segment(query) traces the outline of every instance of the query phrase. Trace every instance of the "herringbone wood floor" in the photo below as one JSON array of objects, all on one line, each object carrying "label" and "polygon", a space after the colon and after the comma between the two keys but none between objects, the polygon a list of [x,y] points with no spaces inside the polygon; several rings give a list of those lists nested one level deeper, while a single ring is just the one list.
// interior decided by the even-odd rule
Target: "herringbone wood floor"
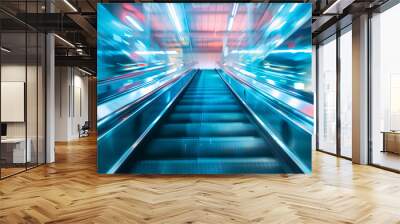
[{"label": "herringbone wood floor", "polygon": [[80,141],[57,145],[57,163],[37,168],[16,176],[0,181],[0,223],[173,223],[323,223],[400,223],[400,175],[371,167],[354,165],[348,161],[318,152],[314,153],[314,171],[312,175],[292,175],[190,176],[142,176],[124,175],[108,176],[96,174],[96,143],[94,137]]}]

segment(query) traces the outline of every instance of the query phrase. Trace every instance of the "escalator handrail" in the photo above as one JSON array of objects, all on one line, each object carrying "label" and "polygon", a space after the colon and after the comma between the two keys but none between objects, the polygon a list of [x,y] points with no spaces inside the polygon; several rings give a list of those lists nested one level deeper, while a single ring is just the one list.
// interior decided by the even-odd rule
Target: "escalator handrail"
[{"label": "escalator handrail", "polygon": [[156,68],[149,68],[149,70],[142,69],[140,70],[134,71],[130,73],[122,75],[113,76],[103,80],[99,80],[98,83],[99,86],[103,85],[108,84],[111,82],[118,81],[129,78],[132,78],[137,76],[142,75],[150,71],[155,71],[160,70],[164,68],[168,68],[170,64],[166,64],[165,66],[161,66]]},{"label": "escalator handrail", "polygon": [[[136,109],[132,114],[136,114],[152,102],[160,95],[165,91],[178,82],[179,80],[193,71],[192,69],[188,69],[179,76],[175,78],[168,81],[168,82],[161,86],[153,90],[134,101],[130,103],[119,109],[110,115],[105,117],[102,119],[97,121],[98,123],[98,129],[101,130],[100,126],[108,125],[106,124],[109,122],[114,121],[123,116],[127,110],[143,102],[147,102],[145,104]],[[103,133],[99,132],[98,140],[99,140],[109,132],[111,130],[107,130]],[[118,121],[117,124],[113,125],[114,126],[118,126],[125,119],[122,119],[122,121]]]},{"label": "escalator handrail", "polygon": [[[288,107],[279,102],[274,102],[279,109],[291,114],[295,116],[296,120],[286,115],[285,116],[286,118],[307,132],[311,134],[313,133],[313,123],[312,119],[307,117],[300,112],[291,110],[291,109],[286,108]],[[256,88],[244,80],[241,79],[233,74],[231,74],[223,69],[226,74],[227,74],[244,85],[248,86],[249,87],[262,95],[263,97],[272,102],[272,100],[268,98],[264,92]],[[303,125],[302,122],[306,122],[307,126]],[[283,115],[286,113],[282,113]]]},{"label": "escalator handrail", "polygon": [[[260,82],[259,80],[255,79],[252,78],[245,74],[238,72],[247,78],[251,79],[257,83],[257,85],[261,85],[264,87],[275,90],[278,90],[283,93],[291,97],[295,97],[296,100],[300,100],[302,101],[303,106],[312,107],[312,103],[305,101],[301,98],[299,99],[299,97],[293,94],[288,92],[287,90],[283,90],[282,88],[278,88],[275,86],[271,85],[267,83]],[[270,94],[266,91],[262,89],[258,88],[257,88],[247,81],[239,77],[230,69],[225,68],[225,73],[230,74],[240,81],[247,84],[249,86],[268,98],[269,98]],[[304,116],[310,123],[312,120],[314,111],[313,110],[309,112],[305,111],[302,111],[297,108],[293,106],[292,106],[296,111],[297,112],[301,112],[297,115],[302,116]],[[280,103],[282,107],[287,107],[287,104],[284,104]],[[283,100],[279,99],[278,98],[278,102]]]},{"label": "escalator handrail", "polygon": [[[257,79],[253,79],[263,85],[272,86],[270,87],[278,89],[281,91],[300,99],[304,100],[308,103],[312,103],[313,99],[313,94],[305,91],[300,91],[301,93],[296,92],[292,91],[296,89],[289,87],[290,89],[283,88],[282,86],[278,85],[272,85],[268,83],[264,83]],[[264,72],[263,76],[264,75],[269,75]],[[231,68],[233,68],[236,70],[238,70],[234,67]],[[244,75],[248,76],[245,74],[244,74]],[[300,90],[295,90],[298,91]]]},{"label": "escalator handrail", "polygon": [[[119,92],[113,93],[110,95],[106,97],[104,97],[100,99],[98,99],[98,104],[100,104],[104,103],[109,100],[116,97],[121,96],[128,93],[132,92],[150,85],[155,83],[160,80],[166,77],[171,76],[174,74],[173,73],[166,75],[158,79],[155,79],[151,81],[146,83],[142,83],[135,86],[123,92]],[[187,71],[189,68],[190,70],[190,67],[186,67],[182,70]],[[185,68],[187,69],[185,70],[184,70]]]}]

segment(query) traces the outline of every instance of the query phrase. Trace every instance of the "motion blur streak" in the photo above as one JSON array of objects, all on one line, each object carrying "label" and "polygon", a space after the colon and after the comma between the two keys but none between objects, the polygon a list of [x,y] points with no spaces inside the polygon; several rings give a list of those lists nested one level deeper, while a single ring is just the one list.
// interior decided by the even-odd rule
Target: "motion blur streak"
[{"label": "motion blur streak", "polygon": [[98,172],[105,173],[225,174],[229,173],[311,173],[311,139],[314,115],[311,69],[311,5],[306,3],[122,3],[118,4],[98,4]]}]

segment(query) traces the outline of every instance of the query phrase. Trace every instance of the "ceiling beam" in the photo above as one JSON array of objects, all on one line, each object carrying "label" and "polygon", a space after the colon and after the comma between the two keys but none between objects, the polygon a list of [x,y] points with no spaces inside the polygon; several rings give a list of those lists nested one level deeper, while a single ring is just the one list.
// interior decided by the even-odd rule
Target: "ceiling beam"
[{"label": "ceiling beam", "polygon": [[97,30],[88,22],[86,18],[79,14],[68,14],[68,17],[81,27],[83,31],[87,34],[88,38],[86,38],[86,41],[92,46],[96,46],[97,38]]},{"label": "ceiling beam", "polygon": [[96,71],[96,67],[97,63],[96,57],[86,56],[55,56],[55,65],[58,66],[72,66],[87,67],[94,71]]},{"label": "ceiling beam", "polygon": [[346,8],[354,2],[356,0],[337,0],[335,1],[334,1],[321,13],[326,14],[342,14],[345,8]]}]

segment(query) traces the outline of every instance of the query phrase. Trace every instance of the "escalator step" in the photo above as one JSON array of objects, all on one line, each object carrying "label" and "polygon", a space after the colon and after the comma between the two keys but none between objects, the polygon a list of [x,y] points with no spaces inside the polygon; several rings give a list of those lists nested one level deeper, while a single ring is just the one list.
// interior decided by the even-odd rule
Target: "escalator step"
[{"label": "escalator step", "polygon": [[190,86],[186,89],[189,90],[214,90],[227,89],[227,87],[222,83],[223,84],[214,85],[206,87],[201,87],[204,85],[198,85],[194,86],[196,85]]},{"label": "escalator step", "polygon": [[227,91],[228,89],[226,87],[222,86],[221,87],[209,88],[202,88],[196,87],[198,88],[194,87],[196,88],[188,88],[187,91],[197,91],[195,92],[204,91]]},{"label": "escalator step", "polygon": [[210,105],[178,105],[175,107],[175,111],[178,112],[206,112],[204,111],[211,112],[238,112],[242,110],[242,108],[238,105],[224,105],[220,106]]},{"label": "escalator step", "polygon": [[183,99],[179,101],[179,104],[235,104],[238,102],[231,98],[226,98],[218,99],[220,98],[214,99],[203,99],[199,98],[201,99]]},{"label": "escalator step", "polygon": [[202,96],[201,95],[198,95],[194,96],[184,96],[183,95],[182,100],[196,100],[194,99],[205,100],[212,101],[216,99],[221,100],[230,100],[234,99],[232,95],[225,95],[216,97],[216,96],[211,97],[206,95]]},{"label": "escalator step", "polygon": [[252,173],[283,173],[282,165],[277,159],[268,157],[264,158],[250,158],[244,157],[242,158],[221,158],[191,159],[157,160],[142,160],[136,161],[134,165],[129,172],[140,174],[229,174]]},{"label": "escalator step", "polygon": [[216,137],[221,136],[253,136],[257,135],[257,131],[255,126],[249,123],[237,122],[226,123],[226,122],[220,123],[215,122],[211,123],[188,123],[166,124],[162,125],[159,131],[159,136],[166,137],[181,137],[212,136]]},{"label": "escalator step", "polygon": [[220,96],[229,95],[232,93],[225,91],[223,92],[196,92],[186,93],[183,95],[188,96],[218,96],[216,97]]},{"label": "escalator step", "polygon": [[220,88],[215,88],[203,89],[199,88],[191,89],[187,89],[186,92],[218,92],[216,93],[221,92],[228,92],[229,90],[228,88],[224,87],[218,87]]},{"label": "escalator step", "polygon": [[148,146],[144,154],[147,158],[157,159],[178,158],[183,158],[187,159],[194,158],[227,158],[250,157],[273,157],[272,153],[263,139],[259,137],[246,136],[244,137],[226,137],[192,138],[158,138],[151,141]]},{"label": "escalator step", "polygon": [[222,87],[218,88],[205,88],[207,89],[203,88],[189,88],[185,91],[188,92],[222,92],[229,91],[226,87],[224,88],[225,87]]},{"label": "escalator step", "polygon": [[167,122],[172,123],[194,122],[248,122],[248,120],[245,114],[241,113],[235,113],[231,112],[233,113],[173,113],[168,117]]},{"label": "escalator step", "polygon": [[286,173],[289,169],[279,158],[274,156],[275,148],[260,135],[257,125],[253,124],[238,100],[226,85],[217,72],[210,70],[204,70],[194,78],[170,112],[157,127],[149,138],[141,146],[136,149],[134,154],[120,167],[119,172],[124,173],[151,174],[230,174],[253,173]]}]

